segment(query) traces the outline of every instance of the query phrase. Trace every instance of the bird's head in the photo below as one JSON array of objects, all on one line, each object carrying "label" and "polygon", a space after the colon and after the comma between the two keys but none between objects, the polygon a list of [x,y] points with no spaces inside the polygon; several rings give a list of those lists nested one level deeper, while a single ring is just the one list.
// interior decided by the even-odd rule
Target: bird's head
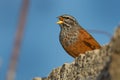
[{"label": "bird's head", "polygon": [[62,15],[58,17],[59,19],[60,20],[56,23],[58,24],[62,27],[60,28],[66,27],[70,28],[74,27],[78,24],[76,20],[73,16],[65,14],[63,15]]}]

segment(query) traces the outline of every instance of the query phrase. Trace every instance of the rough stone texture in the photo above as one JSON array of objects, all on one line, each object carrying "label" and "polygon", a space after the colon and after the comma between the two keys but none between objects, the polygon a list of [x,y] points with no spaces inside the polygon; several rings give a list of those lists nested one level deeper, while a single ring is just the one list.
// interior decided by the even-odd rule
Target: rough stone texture
[{"label": "rough stone texture", "polygon": [[110,46],[112,50],[111,50],[113,54],[112,57],[112,62],[110,66],[110,75],[111,73],[112,80],[120,80],[120,25],[116,30],[116,32],[113,37],[110,43]]},{"label": "rough stone texture", "polygon": [[36,77],[32,80],[44,80],[42,78]]},{"label": "rough stone texture", "polygon": [[[120,80],[120,68],[119,70],[120,64],[120,28],[119,26],[116,30],[115,34],[114,35],[109,44],[104,46],[100,49],[87,52],[84,54],[80,54],[80,56],[75,59],[72,63],[66,63],[62,65],[63,66],[57,68],[53,70],[52,71],[48,76],[49,77],[43,78],[35,78],[32,80],[112,80],[110,79],[115,80]],[[112,60],[112,64],[111,62]],[[111,73],[111,77],[110,75]]]}]

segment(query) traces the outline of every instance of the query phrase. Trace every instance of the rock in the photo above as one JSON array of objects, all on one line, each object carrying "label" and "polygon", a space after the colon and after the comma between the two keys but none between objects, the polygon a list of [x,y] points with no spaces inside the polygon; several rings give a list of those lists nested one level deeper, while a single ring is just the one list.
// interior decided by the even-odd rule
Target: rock
[{"label": "rock", "polygon": [[113,53],[112,57],[112,61],[110,66],[110,70],[111,78],[113,80],[120,80],[120,28],[119,26],[116,30],[116,31],[110,43],[111,51]]},{"label": "rock", "polygon": [[[120,71],[119,66],[120,68],[120,28],[119,26],[116,30],[116,31],[112,39],[109,44],[104,46],[100,49],[92,50],[94,51],[89,51],[84,54],[80,54],[79,57],[75,58],[75,60],[71,63],[66,63],[62,65],[62,66],[52,70],[52,72],[48,75],[49,76],[45,78],[33,79],[34,80],[112,80],[110,79],[115,80],[119,80],[120,78]],[[111,62],[112,60],[112,64]]]}]

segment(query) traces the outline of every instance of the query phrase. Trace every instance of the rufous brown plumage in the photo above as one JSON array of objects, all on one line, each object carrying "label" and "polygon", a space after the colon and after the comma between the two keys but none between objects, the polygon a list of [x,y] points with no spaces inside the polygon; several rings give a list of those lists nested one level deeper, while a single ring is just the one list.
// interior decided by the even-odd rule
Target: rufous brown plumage
[{"label": "rufous brown plumage", "polygon": [[77,20],[72,16],[65,14],[66,15],[62,15],[58,17],[59,19],[59,21],[57,22],[60,26],[61,29],[59,38],[60,42],[67,53],[73,57],[75,57],[73,58],[80,56],[78,55],[87,52],[85,51],[90,51],[92,50],[101,48],[101,47],[97,41],[82,27],[78,24]]}]

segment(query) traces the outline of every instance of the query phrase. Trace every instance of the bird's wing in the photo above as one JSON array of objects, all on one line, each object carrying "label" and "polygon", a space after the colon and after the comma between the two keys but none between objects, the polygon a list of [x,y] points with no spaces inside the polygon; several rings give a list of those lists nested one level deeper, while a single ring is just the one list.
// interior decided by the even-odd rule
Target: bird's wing
[{"label": "bird's wing", "polygon": [[80,29],[80,36],[83,43],[87,46],[93,50],[94,49],[99,49],[101,47],[97,41],[85,30],[84,29]]}]

